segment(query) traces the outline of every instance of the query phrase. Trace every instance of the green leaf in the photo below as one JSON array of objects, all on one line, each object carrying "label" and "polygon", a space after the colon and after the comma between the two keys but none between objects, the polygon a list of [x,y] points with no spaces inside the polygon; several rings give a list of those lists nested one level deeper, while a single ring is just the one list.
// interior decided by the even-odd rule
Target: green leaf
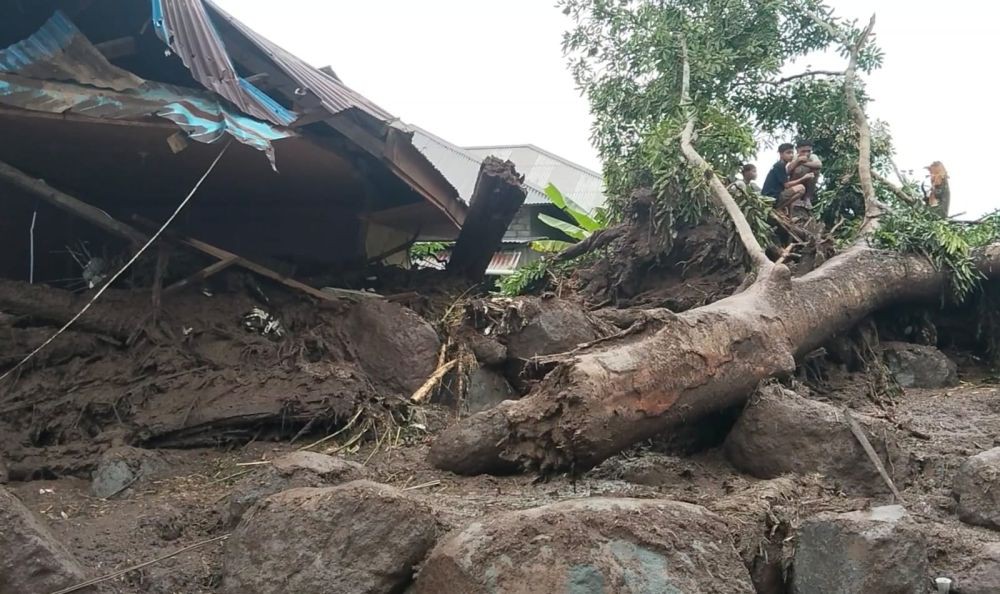
[{"label": "green leaf", "polygon": [[549,183],[544,191],[551,203],[561,209],[565,209],[566,205],[566,201],[563,195],[553,183]]},{"label": "green leaf", "polygon": [[590,232],[578,226],[545,214],[540,212],[538,219],[545,224],[562,232],[573,239],[582,240],[589,236]]},{"label": "green leaf", "polygon": [[584,209],[562,193],[554,184],[550,183],[544,190],[550,202],[571,216],[576,222],[579,227],[587,231],[592,232],[603,228],[604,226],[588,214]]}]

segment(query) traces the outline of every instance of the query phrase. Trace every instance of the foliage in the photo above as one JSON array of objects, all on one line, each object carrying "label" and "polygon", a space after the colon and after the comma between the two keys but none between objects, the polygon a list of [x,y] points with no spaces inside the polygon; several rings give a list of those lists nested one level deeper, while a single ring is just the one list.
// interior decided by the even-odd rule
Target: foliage
[{"label": "foliage", "polygon": [[449,244],[442,242],[416,242],[410,247],[409,252],[410,258],[413,260],[423,259],[440,253],[444,251],[448,248]]},{"label": "foliage", "polygon": [[498,280],[498,285],[501,295],[511,297],[521,295],[535,288],[548,277],[551,262],[549,258],[542,258],[517,268],[513,273]]},{"label": "foliage", "polygon": [[937,268],[948,272],[952,297],[960,303],[977,287],[983,276],[976,268],[973,258],[975,250],[1000,239],[1000,210],[984,218],[977,224],[972,225],[943,218],[936,210],[922,206],[914,208],[897,208],[881,219],[881,223],[871,240],[872,246],[908,253],[916,253],[928,257]]},{"label": "foliage", "polygon": [[[540,221],[550,227],[577,241],[585,239],[597,231],[605,228],[608,224],[607,213],[606,209],[598,209],[593,217],[586,210],[561,193],[556,186],[550,183],[545,189],[545,193],[550,202],[572,218],[574,223],[568,222],[543,213],[537,215]],[[560,252],[570,246],[572,242],[556,240],[543,240],[531,243],[535,251],[550,253]]]}]

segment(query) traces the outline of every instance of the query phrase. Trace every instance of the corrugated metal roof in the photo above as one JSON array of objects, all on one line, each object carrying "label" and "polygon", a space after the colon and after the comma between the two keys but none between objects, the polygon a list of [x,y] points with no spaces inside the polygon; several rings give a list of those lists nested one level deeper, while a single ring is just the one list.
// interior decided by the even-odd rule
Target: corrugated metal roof
[{"label": "corrugated metal roof", "polygon": [[144,83],[143,79],[110,63],[86,38],[69,18],[61,11],[56,11],[52,17],[27,39],[0,50],[0,73],[17,74],[28,77],[47,80],[74,81],[102,88],[108,88],[120,91],[139,87]]},{"label": "corrugated metal roof", "polygon": [[[245,37],[262,51],[287,75],[299,85],[302,90],[311,92],[319,98],[325,109],[333,115],[352,108],[359,109],[384,122],[390,122],[397,119],[388,112],[344,84],[340,80],[321,71],[272,42],[244,24],[209,0],[204,0],[211,10],[227,21]],[[201,0],[187,0],[191,3],[201,4]],[[179,0],[162,0],[176,3]]]},{"label": "corrugated metal roof", "polygon": [[505,145],[494,146],[468,147],[464,149],[467,153],[482,159],[489,155],[514,162],[519,173],[525,175],[525,181],[537,187],[543,188],[552,183],[565,195],[590,212],[606,203],[603,180],[600,174],[532,145]]},{"label": "corrugated metal roof", "polygon": [[[485,157],[475,155],[417,126],[408,125],[409,130],[413,132],[413,144],[445,177],[458,191],[460,198],[467,203],[472,196],[482,163]],[[533,184],[525,182],[527,193],[525,204],[548,204],[549,200],[542,189]]]},{"label": "corrugated metal roof", "polygon": [[519,251],[499,251],[494,254],[487,268],[485,274],[489,276],[499,276],[512,274],[517,268],[520,262],[523,253]]},{"label": "corrugated metal roof", "polygon": [[208,14],[202,0],[152,0],[152,15],[154,28],[159,36],[187,66],[194,78],[208,89],[227,99],[248,115],[280,125],[289,125],[299,116],[286,109],[249,82],[239,77],[222,40]]}]

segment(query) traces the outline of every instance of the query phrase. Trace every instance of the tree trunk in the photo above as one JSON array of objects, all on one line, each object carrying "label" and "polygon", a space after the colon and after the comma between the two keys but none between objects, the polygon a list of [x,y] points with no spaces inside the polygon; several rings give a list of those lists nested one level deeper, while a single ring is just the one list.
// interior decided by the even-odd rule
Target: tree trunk
[{"label": "tree trunk", "polygon": [[[793,372],[796,358],[809,353],[831,337],[849,329],[870,313],[894,303],[935,298],[944,287],[945,277],[924,258],[855,247],[804,277],[792,279],[786,267],[777,265],[746,291],[703,307],[665,316],[667,321],[656,330],[624,337],[569,356],[528,396],[471,417],[445,431],[434,444],[429,455],[434,466],[464,474],[505,471],[525,467],[550,470],[584,470],[626,448],[703,415],[741,404],[764,378]],[[1000,275],[1000,245],[993,245],[979,255],[980,269],[988,275]]]},{"label": "tree trunk", "polygon": [[514,163],[489,156],[483,161],[473,194],[470,198],[470,205],[468,213],[447,265],[448,272],[476,281],[482,279],[494,254],[501,246],[502,239],[512,221],[523,204],[526,197],[522,176],[517,174]]}]

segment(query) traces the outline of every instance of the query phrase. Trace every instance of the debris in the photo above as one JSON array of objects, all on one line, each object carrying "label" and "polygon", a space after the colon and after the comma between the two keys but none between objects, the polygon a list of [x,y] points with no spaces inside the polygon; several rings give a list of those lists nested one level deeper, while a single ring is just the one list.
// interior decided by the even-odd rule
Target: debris
[{"label": "debris", "polygon": [[930,346],[897,342],[886,342],[881,345],[887,365],[901,387],[908,388],[935,388],[952,387],[958,385],[957,365],[938,349]]},{"label": "debris", "polygon": [[906,503],[889,476],[881,460],[876,453],[870,442],[857,422],[852,416],[848,408],[844,407],[842,410],[845,420],[854,436],[862,446],[865,452],[896,499],[901,505]]},{"label": "debris", "polygon": [[279,320],[269,313],[259,308],[255,308],[242,317],[242,325],[247,331],[255,333],[265,337],[280,338],[285,335]]},{"label": "debris", "polygon": [[452,360],[438,367],[422,386],[410,397],[410,401],[416,403],[422,403],[429,397],[445,375],[458,364],[458,360]]}]

